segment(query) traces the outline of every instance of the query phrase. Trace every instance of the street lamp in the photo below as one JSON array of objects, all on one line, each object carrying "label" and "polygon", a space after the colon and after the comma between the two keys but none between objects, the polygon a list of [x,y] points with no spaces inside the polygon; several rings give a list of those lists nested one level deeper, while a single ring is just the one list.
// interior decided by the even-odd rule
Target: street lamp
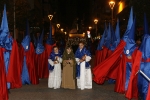
[{"label": "street lamp", "polygon": [[114,1],[110,1],[109,4],[110,7],[112,11],[112,27],[113,25],[113,9],[115,5],[115,2]]},{"label": "street lamp", "polygon": [[60,25],[61,24],[57,24],[57,28],[59,29]]},{"label": "street lamp", "polygon": [[49,20],[51,21],[53,17],[53,15],[48,15]]},{"label": "street lamp", "polygon": [[64,32],[66,36],[67,33],[68,32]]},{"label": "street lamp", "polygon": [[93,29],[91,28],[93,27],[89,26],[89,30]]},{"label": "street lamp", "polygon": [[97,27],[98,19],[94,19],[94,22],[96,26],[96,37],[97,35]]},{"label": "street lamp", "polygon": [[59,29],[61,30],[62,33],[64,29],[63,28]]}]

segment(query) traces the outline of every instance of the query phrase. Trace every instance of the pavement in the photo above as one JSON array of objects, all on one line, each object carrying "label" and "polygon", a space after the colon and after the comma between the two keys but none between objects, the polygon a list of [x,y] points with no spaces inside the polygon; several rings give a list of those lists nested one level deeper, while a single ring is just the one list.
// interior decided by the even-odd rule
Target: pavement
[{"label": "pavement", "polygon": [[72,89],[62,89],[64,88],[56,89],[49,89],[47,86],[48,79],[41,79],[40,82],[40,84],[36,85],[25,85],[21,88],[17,89],[14,89],[10,90],[9,99],[10,100],[127,100],[124,96],[123,94],[115,93],[114,90],[114,84],[108,84],[107,82],[103,85],[97,85],[97,84],[93,82],[93,88],[91,89],[82,90],[78,89],[70,90]]},{"label": "pavement", "polygon": [[[88,90],[89,89],[84,90],[76,89],[73,90],[60,88],[61,89],[49,89],[47,85],[48,84],[48,80],[46,79],[41,79],[40,82],[40,84],[36,85],[23,85],[22,88],[16,89],[14,89],[10,90],[9,96],[9,100],[127,100],[123,94],[115,93],[114,90],[114,84],[108,84],[108,82],[104,82],[106,83],[102,85],[97,85],[97,84],[93,82],[93,88]],[[92,58],[91,65],[93,66],[95,59],[94,55]]]}]

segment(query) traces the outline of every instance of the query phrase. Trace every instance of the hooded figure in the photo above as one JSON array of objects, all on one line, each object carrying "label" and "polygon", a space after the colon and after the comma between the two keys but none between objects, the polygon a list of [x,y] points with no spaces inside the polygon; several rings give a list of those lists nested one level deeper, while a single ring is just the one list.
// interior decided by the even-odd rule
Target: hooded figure
[{"label": "hooded figure", "polygon": [[50,63],[49,71],[48,86],[48,88],[52,88],[56,89],[60,88],[61,82],[61,65],[62,61],[61,54],[58,48],[59,47],[54,46],[56,47],[53,47],[53,50],[50,55],[48,59],[49,65]]},{"label": "hooded figure", "polygon": [[38,77],[41,78],[48,78],[49,73],[48,70],[48,63],[47,58],[48,60],[47,52],[44,47],[43,44],[43,39],[44,31],[43,29],[41,36],[40,35],[39,39],[37,43],[36,50],[36,65],[38,68]]},{"label": "hooded figure", "polygon": [[62,59],[63,59],[63,68],[62,83],[62,87],[65,88],[75,89],[75,79],[76,79],[75,75],[75,71],[76,65],[75,56],[71,47],[69,46],[68,45],[65,49],[65,51],[64,51]]},{"label": "hooded figure", "polygon": [[27,20],[27,22],[25,36],[21,44],[23,45],[20,47],[20,60],[22,67],[23,65],[22,70],[22,84],[31,84],[29,83],[34,84],[38,84],[39,82],[38,76],[37,73],[37,69],[35,65],[35,54],[34,47],[32,43],[31,41],[30,43],[29,28],[29,24]]},{"label": "hooded figure", "polygon": [[[146,13],[144,16],[144,35],[142,43],[139,49],[142,53],[142,59],[140,69],[142,71],[148,76],[146,77],[150,77],[150,72],[149,74],[150,68],[150,46],[149,48],[150,42],[150,38],[148,26],[148,22],[146,18]],[[148,91],[149,83],[147,79],[141,74],[139,74],[138,77],[138,88],[140,95],[140,97],[144,100],[149,100],[147,99],[146,99]]]},{"label": "hooded figure", "polygon": [[105,28],[102,36],[100,40],[96,51],[95,58],[95,62],[94,66],[96,66],[104,60],[103,53],[103,47],[106,33],[107,29],[106,22],[105,24]]},{"label": "hooded figure", "polygon": [[19,63],[19,59],[18,48],[17,42],[14,40],[12,38],[9,33],[8,23],[7,18],[6,9],[6,5],[4,5],[4,9],[3,14],[1,26],[0,37],[0,45],[4,50],[3,49],[4,58],[5,68],[7,79],[7,87],[8,89],[13,88],[17,88],[21,87],[21,69],[20,69],[21,67]]}]

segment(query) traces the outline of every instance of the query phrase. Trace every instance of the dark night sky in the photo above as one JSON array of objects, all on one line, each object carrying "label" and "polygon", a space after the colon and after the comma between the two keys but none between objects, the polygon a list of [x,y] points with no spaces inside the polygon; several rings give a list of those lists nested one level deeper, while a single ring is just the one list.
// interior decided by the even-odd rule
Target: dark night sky
[{"label": "dark night sky", "polygon": [[87,24],[89,19],[90,6],[90,2],[89,1],[91,0],[58,0],[60,1],[59,4],[59,14],[60,14],[59,18],[63,24],[64,23],[67,25],[72,26],[73,23],[76,18],[79,18],[79,21],[84,19],[84,23]]}]

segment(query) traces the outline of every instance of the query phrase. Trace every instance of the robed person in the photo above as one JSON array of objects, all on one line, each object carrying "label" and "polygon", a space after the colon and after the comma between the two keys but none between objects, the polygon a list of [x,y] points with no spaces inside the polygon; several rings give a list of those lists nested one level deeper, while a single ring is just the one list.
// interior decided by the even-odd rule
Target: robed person
[{"label": "robed person", "polygon": [[53,46],[53,50],[50,55],[48,59],[49,65],[50,63],[49,69],[49,73],[48,84],[48,88],[52,88],[56,89],[60,88],[61,84],[61,79],[62,81],[61,76],[61,69],[62,57],[61,59],[62,56],[60,51],[56,45],[54,48]]},{"label": "robed person", "polygon": [[64,88],[75,89],[75,78],[76,80],[75,73],[76,65],[75,56],[71,47],[72,46],[68,46],[64,49],[66,50],[64,51],[62,59],[63,59],[63,66],[62,81],[62,87]]},{"label": "robed person", "polygon": [[76,69],[77,85],[78,88],[82,90],[87,89],[92,89],[92,77],[91,70],[91,66],[89,62],[91,60],[91,56],[90,52],[86,49],[83,42],[81,42],[80,41],[79,46],[76,52],[75,51],[76,64],[77,62]]}]

